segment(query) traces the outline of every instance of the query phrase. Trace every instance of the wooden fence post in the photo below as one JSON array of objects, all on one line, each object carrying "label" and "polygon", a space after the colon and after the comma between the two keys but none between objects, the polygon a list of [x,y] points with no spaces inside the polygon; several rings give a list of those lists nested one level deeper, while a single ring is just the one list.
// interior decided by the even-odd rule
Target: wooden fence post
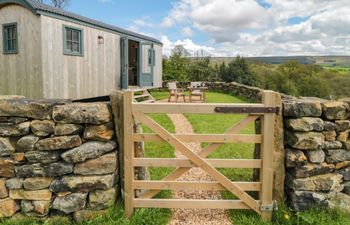
[{"label": "wooden fence post", "polygon": [[133,188],[134,172],[133,160],[134,156],[134,145],[133,140],[134,126],[134,122],[132,113],[133,93],[132,91],[125,91],[124,94],[123,106],[124,114],[124,183],[124,192],[125,200],[124,198],[125,210],[125,216],[130,219],[133,214],[134,208],[133,206],[134,194]]},{"label": "wooden fence post", "polygon": [[[261,151],[262,167],[260,173],[260,180],[262,183],[261,191],[260,193],[261,209],[262,213],[261,214],[262,219],[266,221],[270,221],[272,217],[273,203],[273,171],[274,155],[275,149],[274,138],[275,114],[271,113],[266,113],[263,117],[261,121],[261,129],[263,136],[263,142],[261,145]],[[262,103],[267,107],[276,107],[276,96],[279,94],[272,91],[264,91],[262,97]]]}]

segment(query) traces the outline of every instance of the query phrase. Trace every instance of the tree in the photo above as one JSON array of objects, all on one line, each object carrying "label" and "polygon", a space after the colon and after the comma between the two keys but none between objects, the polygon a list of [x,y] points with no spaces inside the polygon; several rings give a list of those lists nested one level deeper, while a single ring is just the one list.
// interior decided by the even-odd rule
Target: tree
[{"label": "tree", "polygon": [[[59,8],[63,9],[63,8],[67,7],[70,3],[72,1],[68,0],[50,0],[51,4],[56,7]],[[44,3],[44,0],[36,0],[37,2]]]},{"label": "tree", "polygon": [[177,45],[173,48],[175,49],[172,49],[171,54],[173,55],[177,54],[175,55],[180,55],[182,57],[186,57],[190,56],[190,54],[188,50],[182,45]]},{"label": "tree", "polygon": [[173,54],[168,58],[170,59],[164,59],[163,62],[163,76],[164,80],[183,81],[188,81],[188,69],[189,63],[190,65],[189,59],[186,58],[181,56],[181,54]]}]

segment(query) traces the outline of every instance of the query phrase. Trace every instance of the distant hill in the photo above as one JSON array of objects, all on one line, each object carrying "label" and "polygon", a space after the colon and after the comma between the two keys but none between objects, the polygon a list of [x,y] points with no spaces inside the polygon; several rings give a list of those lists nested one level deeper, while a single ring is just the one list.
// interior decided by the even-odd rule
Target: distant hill
[{"label": "distant hill", "polygon": [[[261,62],[262,63],[277,64],[281,64],[285,62],[293,60],[303,64],[315,64],[327,67],[335,67],[350,68],[350,56],[274,56],[270,57],[247,57],[248,62],[255,63]],[[215,64],[220,64],[223,62],[228,63],[234,59],[236,57],[211,57],[212,62]]]}]

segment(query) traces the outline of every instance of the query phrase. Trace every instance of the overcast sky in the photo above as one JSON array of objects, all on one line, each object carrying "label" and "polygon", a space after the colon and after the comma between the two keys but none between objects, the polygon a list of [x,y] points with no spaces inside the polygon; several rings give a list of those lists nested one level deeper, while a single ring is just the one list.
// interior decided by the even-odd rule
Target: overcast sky
[{"label": "overcast sky", "polygon": [[66,9],[74,12],[118,26],[155,37],[164,42],[164,54],[169,54],[174,45],[181,44],[191,52],[202,49],[214,56],[233,56],[237,55],[248,56],[314,55],[350,55],[350,0],[172,0],[72,0],[72,4]]}]

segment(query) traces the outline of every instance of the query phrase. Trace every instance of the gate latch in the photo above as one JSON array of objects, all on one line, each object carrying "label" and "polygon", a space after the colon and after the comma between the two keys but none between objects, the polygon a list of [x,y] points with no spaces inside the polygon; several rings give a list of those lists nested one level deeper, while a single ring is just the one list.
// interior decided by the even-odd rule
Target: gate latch
[{"label": "gate latch", "polygon": [[263,211],[275,211],[273,210],[277,211],[278,209],[278,205],[276,201],[272,201],[274,202],[271,204],[261,205],[260,210]]}]

